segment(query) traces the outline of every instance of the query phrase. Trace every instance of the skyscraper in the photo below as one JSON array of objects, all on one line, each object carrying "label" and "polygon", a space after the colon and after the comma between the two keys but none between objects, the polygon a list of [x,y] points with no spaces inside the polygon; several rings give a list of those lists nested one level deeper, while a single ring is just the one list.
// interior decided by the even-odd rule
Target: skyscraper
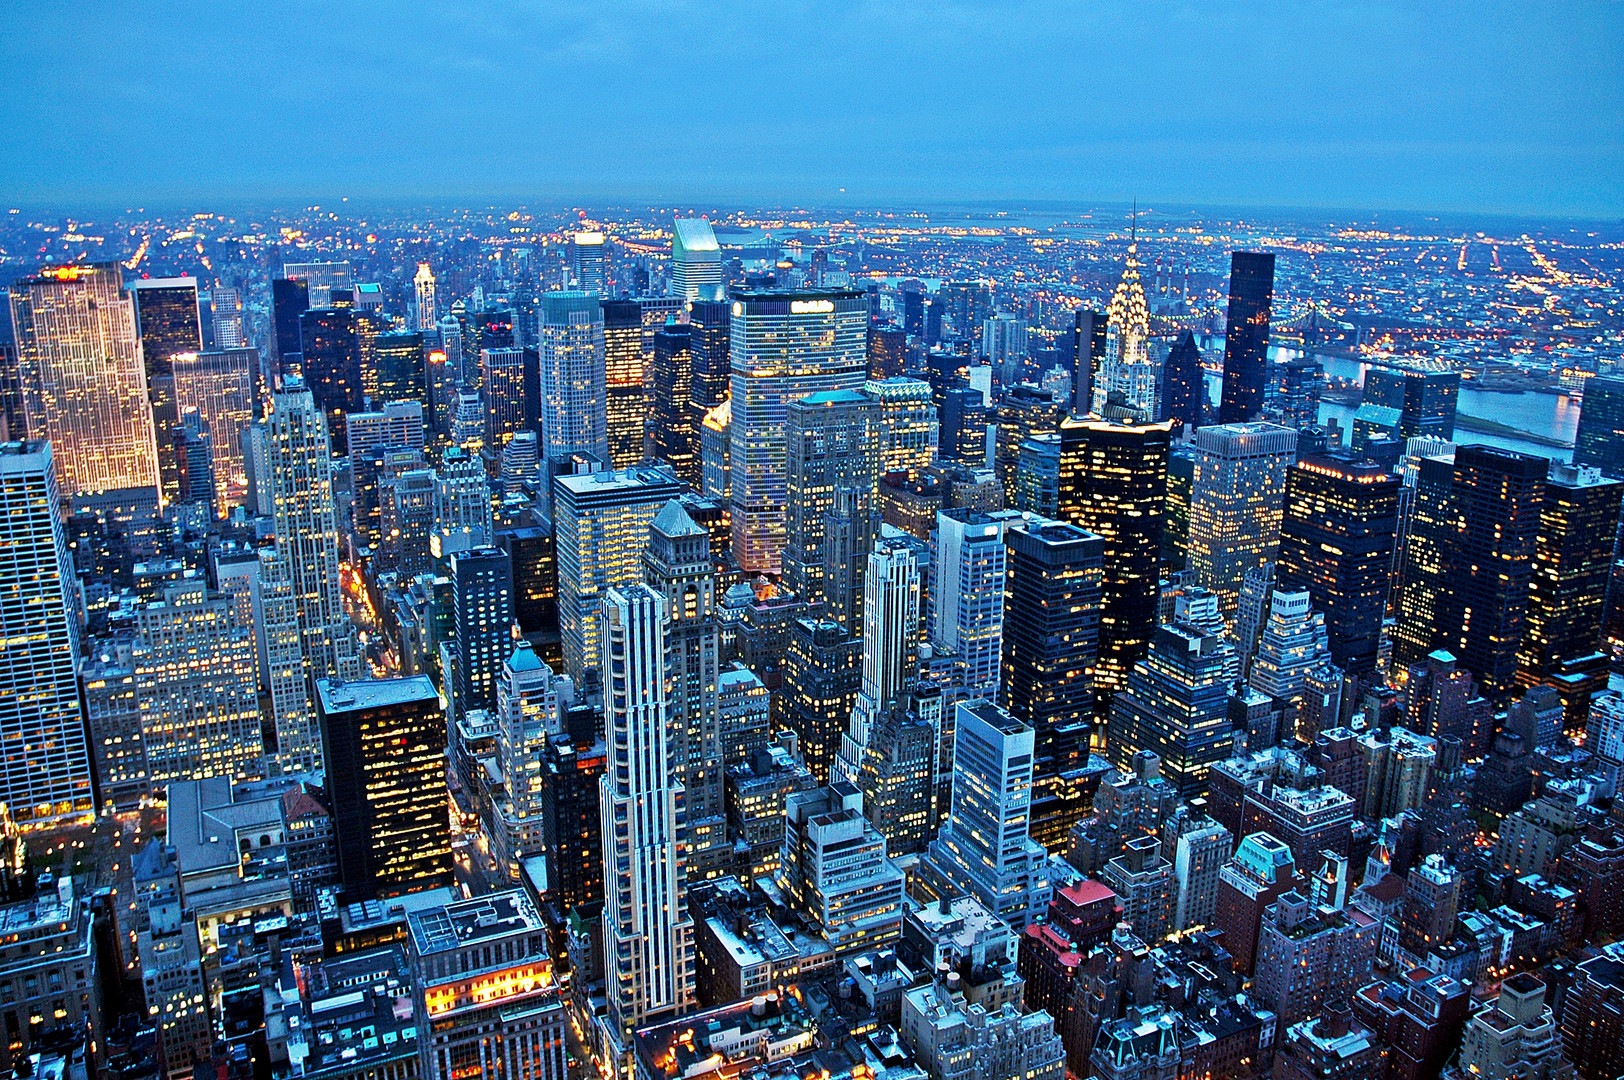
[{"label": "skyscraper", "polygon": [[1167,495],[1171,424],[1131,425],[1073,419],[1062,422],[1059,492],[1059,517],[1104,539],[1098,658],[1095,669],[1096,718],[1103,719],[1111,695],[1123,687],[1134,664],[1144,656],[1157,623],[1160,572],[1159,557]]},{"label": "skyscraper", "polygon": [[1071,416],[1084,417],[1091,411],[1094,385],[1100,380],[1107,338],[1107,313],[1078,308],[1074,313],[1071,345],[1073,362]]},{"label": "skyscraper", "polygon": [[334,451],[341,456],[347,454],[346,414],[363,410],[365,405],[359,342],[356,335],[352,308],[314,308],[300,317],[304,385],[326,417]]},{"label": "skyscraper", "polygon": [[210,292],[213,338],[212,343],[215,349],[235,349],[245,347],[247,343],[244,326],[242,297],[238,289],[217,284]]},{"label": "skyscraper", "polygon": [[691,324],[669,324],[655,331],[650,376],[650,441],[653,456],[669,464],[685,482],[695,489],[700,487],[701,459],[696,412],[692,406],[694,346],[694,329]]},{"label": "skyscraper", "polygon": [[1287,468],[1277,576],[1281,588],[1307,590],[1315,607],[1324,613],[1333,662],[1347,671],[1362,674],[1374,671],[1391,583],[1390,574],[1397,534],[1400,480],[1377,463],[1338,456],[1307,455]]},{"label": "skyscraper", "polygon": [[1417,462],[1407,530],[1404,537],[1396,596],[1398,616],[1394,637],[1394,664],[1406,668],[1424,659],[1437,645],[1439,620],[1444,616],[1445,584],[1443,573],[1444,549],[1453,524],[1451,518],[1453,474],[1453,454],[1422,456]]},{"label": "skyscraper", "polygon": [[1217,594],[1227,617],[1234,614],[1244,573],[1254,567],[1276,559],[1283,506],[1286,468],[1295,458],[1297,434],[1294,430],[1265,422],[1227,423],[1200,429],[1194,438],[1199,452],[1193,479],[1190,516],[1189,565],[1198,583]]},{"label": "skyscraper", "polygon": [[353,288],[353,274],[351,264],[347,261],[329,261],[325,262],[283,263],[283,277],[291,281],[299,281],[307,288],[309,309],[325,309],[333,307],[333,290],[349,290]]},{"label": "skyscraper", "polygon": [[1004,638],[1002,654],[1001,702],[1013,716],[1035,729],[1035,752],[1031,832],[1034,839],[1052,850],[1064,843],[1071,826],[1086,812],[1089,795],[1067,781],[1088,762],[1093,722],[1094,696],[1093,672],[1097,656],[1105,539],[1070,524],[1037,520],[1014,524],[1006,531],[1007,563],[1004,602]]},{"label": "skyscraper", "polygon": [[1246,423],[1257,419],[1264,405],[1267,357],[1270,334],[1275,254],[1234,251],[1232,255],[1221,403],[1219,421],[1224,424]]},{"label": "skyscraper", "polygon": [[185,353],[194,354],[203,349],[196,278],[190,277],[137,280],[130,288],[154,424],[161,484],[166,503],[175,498],[178,482],[172,439],[172,432],[179,427],[181,410],[176,404],[172,364],[176,356]]},{"label": "skyscraper", "polygon": [[1012,927],[1023,927],[1038,920],[1053,895],[1047,870],[1048,852],[1029,837],[1032,767],[1035,739],[1033,729],[989,702],[961,702],[956,706],[952,809],[950,816],[920,862],[917,873],[920,886],[930,897],[970,894]]},{"label": "skyscraper", "polygon": [[1017,501],[1016,484],[1021,444],[1035,436],[1055,433],[1065,413],[1065,405],[1049,391],[1023,384],[1006,388],[993,413],[997,426],[994,462],[997,475],[1004,492],[1004,506],[1013,508]]},{"label": "skyscraper", "polygon": [[731,419],[730,440],[733,552],[746,573],[779,573],[786,532],[786,426],[789,403],[818,392],[860,391],[867,377],[868,294],[851,289],[810,291],[750,291],[734,294],[731,322]]},{"label": "skyscraper", "polygon": [[602,924],[608,998],[607,1032],[618,1047],[628,1047],[633,1028],[693,1008],[695,989],[693,926],[686,907],[686,824],[684,791],[674,767],[676,746],[668,723],[666,666],[668,610],[663,596],[645,584],[633,584],[604,591],[602,607],[602,639],[605,656],[605,731],[613,758],[627,763],[603,774],[601,800],[605,892]]},{"label": "skyscraper", "polygon": [[421,331],[436,329],[438,322],[438,316],[436,300],[436,278],[428,262],[419,262],[413,280],[415,295],[416,328]]},{"label": "skyscraper", "polygon": [[604,233],[596,231],[582,231],[574,234],[572,245],[573,263],[573,275],[577,289],[601,296],[608,295],[608,281],[606,246]]},{"label": "skyscraper", "polygon": [[543,296],[540,347],[543,457],[548,460],[577,453],[590,453],[607,460],[610,454],[607,429],[604,321],[599,298],[594,292],[549,292]]},{"label": "skyscraper", "polygon": [[643,310],[638,301],[629,299],[607,300],[602,301],[607,434],[610,460],[615,468],[625,468],[637,464],[644,456],[645,426],[648,419],[649,396],[645,391],[645,359],[643,347]]},{"label": "skyscraper", "polygon": [[1572,460],[1575,464],[1593,466],[1614,477],[1624,477],[1624,378],[1616,376],[1599,376],[1586,380]]},{"label": "skyscraper", "polygon": [[213,467],[216,483],[216,506],[223,516],[233,507],[243,505],[247,495],[247,478],[243,447],[243,431],[253,422],[259,406],[257,370],[260,356],[255,348],[241,348],[232,350],[176,354],[171,358],[174,398],[178,416],[195,410],[211,438]]},{"label": "skyscraper", "polygon": [[308,288],[304,281],[296,279],[274,278],[272,282],[273,319],[271,342],[275,362],[274,375],[279,387],[281,378],[286,375],[302,375],[302,342],[300,325],[302,314],[310,308]]},{"label": "skyscraper", "polygon": [[938,422],[930,385],[922,380],[896,377],[876,381],[871,379],[865,384],[864,393],[879,402],[882,445],[880,473],[906,472],[913,476],[919,476],[935,457],[938,433]]},{"label": "skyscraper", "polygon": [[709,222],[705,219],[678,218],[674,221],[669,294],[691,301],[720,301],[724,299],[721,251]]},{"label": "skyscraper", "polygon": [[917,664],[919,639],[920,575],[916,553],[906,544],[882,544],[866,556],[862,638],[862,668],[859,692],[843,747],[843,779],[855,781],[862,750],[868,743],[869,728],[879,714],[899,702]]},{"label": "skyscraper", "polygon": [[412,400],[421,403],[426,410],[431,406],[431,399],[424,353],[424,331],[407,331],[394,333],[380,333],[373,340],[369,351],[371,360],[363,369],[363,382],[368,402],[376,410],[389,402]]},{"label": "skyscraper", "polygon": [[932,582],[931,641],[939,651],[953,655],[961,697],[995,699],[998,691],[1004,623],[1004,597],[1007,555],[1003,536],[1011,521],[1020,521],[1019,515],[1003,512],[992,516],[966,507],[937,512],[937,556]]},{"label": "skyscraper", "polygon": [[331,804],[340,878],[348,898],[359,900],[389,897],[452,884],[453,874],[445,756],[447,727],[434,683],[426,676],[352,682],[318,679],[314,687]]},{"label": "skyscraper", "polygon": [[1187,330],[1169,351],[1163,365],[1161,409],[1156,419],[1173,421],[1192,432],[1203,424],[1206,393],[1200,352],[1195,343],[1193,331]]},{"label": "skyscraper", "polygon": [[689,516],[679,499],[668,501],[651,522],[642,561],[644,581],[664,598],[668,614],[666,674],[668,688],[666,706],[676,781],[685,789],[690,865],[698,877],[732,850],[727,843],[723,784],[724,766],[719,697],[720,657],[715,568],[711,557],[709,534]]},{"label": "skyscraper", "polygon": [[481,394],[485,412],[483,445],[499,452],[514,435],[527,428],[524,387],[525,375],[525,358],[523,350],[516,348],[492,348],[480,350]]},{"label": "skyscraper", "polygon": [[[325,417],[298,379],[288,379],[283,393],[276,395],[272,415],[268,418],[270,471],[273,490],[273,519],[280,578],[290,587],[299,632],[301,662],[309,693],[315,679],[330,678],[348,681],[360,677],[361,669],[355,634],[342,605],[339,580],[339,534],[333,494],[332,467]],[[280,760],[290,772],[317,768],[319,748],[312,730],[301,731],[278,731]]]},{"label": "skyscraper", "polygon": [[1451,441],[1454,435],[1461,373],[1453,371],[1420,371],[1373,367],[1366,372],[1363,389],[1363,402],[1400,410],[1399,434],[1405,440],[1421,437]]},{"label": "skyscraper", "polygon": [[481,709],[495,712],[503,666],[513,652],[514,597],[511,559],[505,550],[490,545],[452,554],[450,562],[455,628],[455,694],[451,696],[455,719],[461,720],[470,710]]},{"label": "skyscraper", "polygon": [[0,734],[13,749],[5,757],[3,799],[15,821],[30,824],[90,815],[94,811],[89,754],[77,685],[79,653],[76,583],[62,520],[58,476],[49,442],[0,443],[0,575],[8,584],[0,593]]},{"label": "skyscraper", "polygon": [[1112,395],[1118,395],[1120,403],[1148,422],[1158,415],[1157,372],[1148,353],[1149,321],[1148,306],[1138,267],[1137,244],[1130,245],[1122,278],[1114,292],[1107,312],[1106,349],[1101,379],[1095,380],[1090,412],[1100,416]]},{"label": "skyscraper", "polygon": [[669,471],[651,466],[622,471],[558,476],[553,479],[553,500],[559,586],[559,621],[565,670],[579,687],[588,670],[601,668],[597,615],[606,589],[639,581],[642,572],[641,555],[652,520],[669,501],[680,496],[684,487]]},{"label": "skyscraper", "polygon": [[836,606],[844,611],[849,601],[828,596],[825,589],[825,536],[828,518],[836,509],[837,492],[850,497],[850,512],[868,524],[858,539],[858,549],[849,553],[852,559],[865,559],[877,528],[877,509],[874,505],[882,440],[877,402],[860,392],[845,390],[811,394],[788,404],[785,442],[786,528],[781,564],[785,584],[810,605]]},{"label": "skyscraper", "polygon": [[70,501],[78,496],[131,489],[160,490],[153,408],[138,341],[133,302],[123,289],[118,263],[44,268],[35,277],[18,279],[10,289],[10,305],[27,431],[33,439],[49,441],[61,496]]}]

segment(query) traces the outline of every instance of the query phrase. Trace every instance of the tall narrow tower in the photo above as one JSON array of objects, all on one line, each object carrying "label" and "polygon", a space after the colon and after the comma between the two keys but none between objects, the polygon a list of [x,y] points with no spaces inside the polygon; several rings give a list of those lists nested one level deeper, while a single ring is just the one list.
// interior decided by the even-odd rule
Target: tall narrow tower
[{"label": "tall narrow tower", "polygon": [[668,611],[664,597],[646,584],[635,584],[606,591],[602,611],[602,637],[605,655],[605,728],[610,759],[620,764],[606,771],[600,782],[605,892],[602,918],[608,1001],[605,1032],[618,1048],[629,1049],[631,1034],[638,1026],[691,1009],[695,998],[693,923],[686,908],[685,794],[674,767],[678,740],[671,738],[667,702]]},{"label": "tall narrow tower", "polygon": [[1221,403],[1219,421],[1224,424],[1249,422],[1257,418],[1263,407],[1266,376],[1266,354],[1269,343],[1275,258],[1274,254],[1235,251],[1232,257]]},{"label": "tall narrow tower", "polygon": [[544,295],[540,333],[540,375],[542,402],[543,456],[546,460],[578,453],[591,453],[607,460],[609,453],[606,412],[605,345],[603,315],[597,294],[584,291],[551,292]]},{"label": "tall narrow tower", "polygon": [[436,280],[428,262],[419,262],[414,279],[416,302],[416,327],[420,330],[435,330],[438,325],[436,298]]}]

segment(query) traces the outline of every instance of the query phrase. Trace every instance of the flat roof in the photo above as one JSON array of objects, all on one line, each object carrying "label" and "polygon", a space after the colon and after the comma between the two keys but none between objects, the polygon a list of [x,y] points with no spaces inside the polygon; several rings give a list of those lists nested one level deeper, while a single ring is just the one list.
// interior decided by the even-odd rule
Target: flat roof
[{"label": "flat roof", "polygon": [[453,950],[473,943],[543,929],[541,919],[523,890],[517,889],[428,908],[408,914],[415,952],[420,956]]},{"label": "flat roof", "polygon": [[429,676],[422,675],[390,679],[364,680],[346,682],[320,679],[316,683],[322,711],[326,714],[345,712],[430,700],[438,701],[438,692]]}]

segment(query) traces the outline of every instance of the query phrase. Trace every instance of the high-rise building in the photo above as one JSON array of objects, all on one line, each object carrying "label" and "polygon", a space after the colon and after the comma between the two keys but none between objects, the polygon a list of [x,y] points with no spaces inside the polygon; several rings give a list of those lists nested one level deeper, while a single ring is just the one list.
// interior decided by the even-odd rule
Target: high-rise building
[{"label": "high-rise building", "polygon": [[1175,848],[1174,877],[1178,887],[1172,929],[1181,933],[1192,929],[1212,927],[1215,914],[1219,874],[1233,854],[1235,840],[1229,830],[1211,819],[1203,819],[1179,832]]},{"label": "high-rise building", "polygon": [[867,376],[868,294],[855,290],[775,291],[741,291],[733,297],[731,321],[731,414],[730,443],[733,553],[746,573],[779,573],[786,536],[787,464],[786,430],[789,404],[815,393],[861,390]]},{"label": "high-rise building", "polygon": [[528,641],[520,639],[504,662],[497,687],[496,725],[496,758],[501,777],[490,798],[492,822],[490,833],[493,858],[511,882],[521,880],[523,860],[545,853],[547,766],[547,751],[551,740],[562,733],[563,696],[567,696],[568,687],[535,652]]},{"label": "high-rise building", "polygon": [[1359,675],[1374,671],[1386,612],[1398,522],[1400,482],[1392,472],[1375,463],[1338,456],[1307,455],[1287,468],[1281,534],[1276,570],[1279,587],[1307,591],[1315,608],[1324,613],[1333,661],[1345,670]]},{"label": "high-rise building", "polygon": [[1164,777],[1187,799],[1207,794],[1207,775],[1212,765],[1229,757],[1234,745],[1234,732],[1228,716],[1228,693],[1235,665],[1233,647],[1211,627],[1216,606],[1211,595],[1190,600],[1180,595],[1173,622],[1159,627],[1145,659],[1136,664],[1124,689],[1112,698],[1107,749],[1117,768],[1129,768],[1136,753],[1149,750],[1161,760]]},{"label": "high-rise building", "polygon": [[1161,409],[1156,419],[1172,421],[1184,428],[1192,431],[1203,425],[1206,394],[1200,351],[1195,342],[1193,331],[1186,330],[1169,351],[1162,369]]},{"label": "high-rise building", "polygon": [[716,577],[708,532],[694,521],[678,499],[667,502],[651,522],[642,561],[644,581],[664,598],[668,614],[666,674],[667,680],[666,721],[670,731],[675,779],[685,791],[690,865],[695,877],[703,876],[731,848],[727,845],[724,798],[724,758],[719,696],[720,656]]},{"label": "high-rise building", "polygon": [[419,262],[413,280],[415,296],[415,325],[418,330],[434,330],[438,324],[438,315],[436,299],[436,278],[428,262]]},{"label": "high-rise building", "polygon": [[1546,985],[1530,972],[1518,972],[1501,982],[1497,1000],[1472,1016],[1462,1029],[1459,1062],[1462,1075],[1501,1078],[1519,1075],[1535,1080],[1546,1080],[1562,1074],[1557,1071],[1565,1062],[1561,1050],[1561,1033],[1552,1008],[1546,1001]]},{"label": "high-rise building", "polygon": [[1144,288],[1140,278],[1136,243],[1131,243],[1123,275],[1113,294],[1107,313],[1105,354],[1100,379],[1094,379],[1090,414],[1103,416],[1106,405],[1115,394],[1117,404],[1131,411],[1144,423],[1158,416],[1157,371],[1149,356],[1149,312]]},{"label": "high-rise building", "polygon": [[1049,391],[1027,384],[1021,384],[1007,388],[994,411],[997,430],[994,452],[994,464],[1004,495],[1004,505],[1013,507],[1017,501],[1017,476],[1021,444],[1035,436],[1056,433],[1066,407]]},{"label": "high-rise building", "polygon": [[693,378],[690,393],[690,403],[699,419],[728,397],[730,385],[731,304],[723,300],[696,300],[688,304],[689,324],[692,330]]},{"label": "high-rise building", "polygon": [[837,492],[849,496],[850,512],[859,522],[858,548],[848,553],[851,559],[865,560],[877,529],[878,512],[875,501],[882,436],[877,402],[860,392],[843,390],[810,394],[787,405],[787,424],[782,437],[785,445],[785,544],[780,559],[785,584],[811,606],[838,607],[842,613],[850,606],[849,598],[828,596],[825,579],[825,535],[829,516],[836,511]]},{"label": "high-rise building", "polygon": [[556,476],[552,484],[559,587],[559,623],[565,672],[580,686],[588,670],[601,669],[598,616],[604,592],[611,587],[634,583],[642,576],[641,556],[652,520],[667,503],[682,494],[683,486],[670,472],[658,467],[641,467],[633,470]]},{"label": "high-rise building", "polygon": [[316,703],[335,834],[340,879],[348,895],[358,900],[384,898],[452,884],[453,874],[445,758],[447,727],[435,685],[426,675],[403,678],[361,681],[316,680]]},{"label": "high-rise building", "polygon": [[992,516],[966,507],[937,512],[937,554],[931,586],[931,641],[939,651],[952,654],[958,673],[960,697],[997,699],[1001,667],[1007,552],[1004,542],[1005,530],[1020,517],[1004,511]]},{"label": "high-rise building", "polygon": [[1007,313],[998,313],[980,323],[980,354],[984,362],[988,364],[1006,380],[1015,381],[1019,379],[1029,354],[1029,327],[1024,316]]},{"label": "high-rise building", "polygon": [[484,348],[479,352],[481,378],[480,399],[483,403],[484,417],[482,445],[499,452],[514,435],[528,427],[524,389],[525,375],[525,354],[521,348]]},{"label": "high-rise building", "polygon": [[172,364],[175,357],[184,353],[194,354],[203,349],[196,278],[190,277],[136,280],[130,288],[156,438],[160,479],[165,501],[174,500],[178,483],[172,440],[172,432],[179,427],[181,411],[176,404]]},{"label": "high-rise building", "polygon": [[1407,524],[1403,536],[1396,594],[1398,619],[1394,634],[1393,663],[1404,669],[1421,661],[1435,648],[1447,598],[1443,570],[1444,549],[1452,528],[1451,501],[1453,478],[1453,453],[1446,455],[1428,455],[1417,459]]},{"label": "high-rise building", "polygon": [[1264,406],[1267,356],[1270,334],[1275,254],[1234,251],[1232,256],[1219,422],[1226,425],[1251,422],[1257,419]]},{"label": "high-rise building", "polygon": [[348,413],[364,411],[365,401],[359,341],[356,334],[352,308],[313,308],[299,317],[303,362],[302,369],[305,388],[326,416],[334,451],[341,456],[347,454],[346,417]]},{"label": "high-rise building", "polygon": [[650,375],[650,442],[653,456],[667,463],[691,487],[699,489],[701,481],[701,457],[696,413],[692,405],[695,332],[692,324],[669,324],[655,330]]},{"label": "high-rise building", "polygon": [[218,776],[239,780],[263,777],[263,748],[260,732],[256,645],[252,627],[238,621],[231,598],[209,594],[202,580],[169,585],[160,599],[142,604],[137,612],[132,664],[149,780],[155,790],[170,782]]},{"label": "high-rise building", "polygon": [[247,477],[243,446],[244,430],[253,422],[259,407],[258,380],[259,353],[255,348],[242,348],[220,351],[178,353],[169,358],[175,407],[179,416],[195,410],[211,438],[216,507],[223,516],[233,507],[243,505],[247,495]]},{"label": "high-rise building", "polygon": [[840,956],[886,945],[899,936],[906,904],[903,872],[889,861],[886,838],[863,816],[863,796],[852,784],[842,782],[821,788],[790,793],[784,799],[785,828],[777,880],[789,906],[813,923]]},{"label": "high-rise building", "polygon": [[1107,342],[1107,314],[1103,312],[1080,308],[1074,311],[1070,346],[1072,386],[1071,416],[1078,417],[1088,416],[1092,406],[1093,387],[1100,380]]},{"label": "high-rise building", "polygon": [[495,712],[502,669],[512,652],[514,615],[512,564],[508,553],[499,547],[483,546],[452,554],[450,561],[455,627],[455,679],[455,692],[450,695],[454,718],[460,719],[473,709]]},{"label": "high-rise building", "polygon": [[1135,663],[1144,658],[1156,626],[1160,578],[1159,559],[1167,495],[1171,424],[1131,425],[1073,419],[1062,423],[1059,492],[1059,517],[1104,539],[1102,596],[1099,623],[1099,646],[1094,678],[1097,722],[1106,715],[1110,696],[1124,687]]},{"label": "high-rise building", "polygon": [[1561,1028],[1563,1049],[1574,1065],[1581,1080],[1604,1080],[1624,1073],[1624,949],[1614,944],[1604,947],[1601,954],[1577,964],[1574,982],[1564,997]]},{"label": "high-rise building", "polygon": [[1452,371],[1419,371],[1372,367],[1365,374],[1362,402],[1399,410],[1399,436],[1404,439],[1423,437],[1451,441],[1454,436],[1461,373]]},{"label": "high-rise building", "polygon": [[308,308],[313,309],[326,309],[333,306],[333,294],[335,290],[347,291],[353,288],[353,273],[351,264],[347,261],[284,263],[282,276],[290,281],[298,281],[304,285],[308,294]]},{"label": "high-rise building", "polygon": [[1457,450],[1450,496],[1454,528],[1444,544],[1442,574],[1446,589],[1437,629],[1441,641],[1476,678],[1485,696],[1493,700],[1510,693],[1515,687],[1518,649],[1524,635],[1548,469],[1548,459],[1476,444]]},{"label": "high-rise building", "polygon": [[820,782],[826,782],[836,774],[832,768],[853,711],[861,683],[862,640],[832,621],[802,618],[790,622],[783,654],[781,718],[784,726],[795,732],[803,761]]},{"label": "high-rise building", "polygon": [[581,231],[574,234],[571,245],[573,288],[601,296],[608,296],[608,281],[607,248],[604,234],[599,231]]},{"label": "high-rise building", "polygon": [[1603,478],[1598,469],[1557,463],[1546,480],[1534,550],[1534,561],[1526,623],[1519,648],[1517,679],[1521,687],[1551,681],[1568,704],[1568,729],[1581,729],[1591,695],[1606,688],[1607,662],[1602,653],[1602,623],[1624,490],[1624,481]]},{"label": "high-rise building", "polygon": [[3,798],[14,820],[31,824],[91,815],[94,808],[84,720],[77,690],[79,649],[76,581],[61,514],[61,500],[52,446],[44,441],[0,443],[0,534],[7,585],[0,595],[0,733],[15,749],[6,755]]},{"label": "high-rise building", "polygon": [[[1331,659],[1324,615],[1312,606],[1309,592],[1275,588],[1271,594],[1267,618],[1262,622],[1257,650],[1248,669],[1248,685],[1271,699],[1281,714],[1277,736],[1286,737],[1296,731],[1299,718],[1303,715],[1308,675]],[[1248,749],[1264,748],[1249,742]]]},{"label": "high-rise building", "polygon": [[1004,535],[1007,551],[1000,700],[1012,715],[1035,729],[1035,753],[1031,834],[1051,851],[1063,844],[1070,827],[1085,814],[1092,794],[1078,789],[1079,775],[1089,760],[1094,710],[1093,672],[1097,657],[1105,539],[1070,524],[1030,519],[1010,526]]},{"label": "high-rise building", "polygon": [[1223,935],[1223,941],[1237,973],[1248,976],[1253,970],[1259,932],[1264,911],[1284,893],[1296,887],[1302,880],[1296,868],[1291,850],[1284,842],[1266,833],[1254,833],[1243,838],[1232,857],[1220,870],[1213,924]]},{"label": "high-rise building", "polygon": [[300,324],[302,314],[310,309],[308,285],[301,279],[275,278],[271,281],[273,309],[271,343],[274,353],[274,373],[278,386],[284,375],[302,375],[302,342]]},{"label": "high-rise building", "polygon": [[1172,863],[1160,854],[1161,841],[1153,836],[1139,836],[1128,842],[1123,852],[1109,859],[1100,873],[1100,880],[1115,893],[1121,904],[1123,921],[1131,927],[1135,936],[1148,943],[1157,942],[1171,930],[1177,895],[1177,886]]},{"label": "high-rise building", "polygon": [[32,438],[49,442],[61,496],[70,501],[79,496],[132,489],[161,490],[153,412],[136,326],[134,304],[122,287],[120,266],[113,264],[46,267],[36,276],[18,279],[10,288],[10,308],[27,431]]},{"label": "high-rise building", "polygon": [[549,292],[543,296],[540,331],[541,413],[544,458],[548,460],[578,453],[590,453],[607,460],[609,456],[606,410],[605,337],[603,313],[598,295],[584,291]]},{"label": "high-rise building", "polygon": [[243,304],[240,292],[235,288],[215,285],[210,294],[213,332],[213,346],[217,349],[237,349],[247,345],[243,317]]},{"label": "high-rise building", "polygon": [[988,701],[960,702],[955,706],[952,811],[918,866],[919,887],[931,898],[969,894],[1013,928],[1022,928],[1039,919],[1053,895],[1046,850],[1029,837],[1034,731]]},{"label": "high-rise building", "polygon": [[[273,491],[273,519],[278,563],[277,578],[288,585],[297,621],[301,666],[308,686],[321,677],[348,681],[360,677],[361,667],[355,633],[342,606],[339,577],[340,540],[335,504],[326,417],[296,377],[284,381],[284,392],[275,396],[272,414],[268,419],[270,472]],[[279,760],[288,772],[317,768],[320,747],[307,724],[302,730],[277,730]],[[303,715],[308,718],[315,710],[307,709]]]},{"label": "high-rise building", "polygon": [[678,218],[674,221],[669,293],[690,301],[721,301],[725,298],[721,251],[710,223],[706,219]]},{"label": "high-rise building", "polygon": [[1624,477],[1624,376],[1598,376],[1585,380],[1584,395],[1577,427],[1575,447],[1572,459],[1574,464],[1599,468],[1609,476]]},{"label": "high-rise building", "polygon": [[1284,498],[1286,468],[1295,460],[1297,434],[1294,430],[1265,422],[1219,424],[1200,429],[1194,437],[1198,451],[1192,486],[1190,517],[1189,564],[1197,583],[1217,593],[1225,616],[1233,617],[1245,571],[1277,558]]},{"label": "high-rise building", "polygon": [[606,403],[605,408],[609,456],[615,468],[625,468],[637,464],[644,456],[645,426],[648,420],[649,396],[645,391],[644,310],[639,301],[630,299],[610,300],[601,301]]},{"label": "high-rise building", "polygon": [[666,658],[669,614],[664,597],[644,583],[606,589],[601,610],[605,681],[605,731],[613,759],[626,762],[602,776],[601,802],[605,893],[602,919],[608,1002],[605,1028],[618,1046],[628,1045],[632,1031],[648,1022],[692,1009],[695,999],[693,924],[687,910],[685,793],[674,766],[678,743],[668,723]]},{"label": "high-rise building", "polygon": [[893,377],[881,380],[870,379],[864,386],[864,393],[879,402],[880,432],[883,441],[880,457],[880,473],[908,472],[910,476],[919,476],[936,455],[938,424],[930,384],[913,378]]},{"label": "high-rise building", "polygon": [[870,359],[869,374],[870,381],[880,381],[903,376],[907,363],[907,335],[903,328],[892,323],[872,323],[869,328],[868,346]]},{"label": "high-rise building", "polygon": [[1282,1025],[1293,1025],[1319,1012],[1327,1002],[1344,1001],[1352,988],[1364,985],[1369,979],[1376,954],[1381,923],[1357,907],[1336,910],[1328,906],[1314,906],[1306,895],[1293,889],[1280,895],[1264,912],[1260,927],[1253,988],[1265,1005],[1275,1013]]},{"label": "high-rise building", "polygon": [[362,372],[363,386],[367,400],[372,408],[377,409],[390,402],[411,400],[419,402],[427,409],[431,403],[425,360],[423,330],[377,334],[372,340]]}]

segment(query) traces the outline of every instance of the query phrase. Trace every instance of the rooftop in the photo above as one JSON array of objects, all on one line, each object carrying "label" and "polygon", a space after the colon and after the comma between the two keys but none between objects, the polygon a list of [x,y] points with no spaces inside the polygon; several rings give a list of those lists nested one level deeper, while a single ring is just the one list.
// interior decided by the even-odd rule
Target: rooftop
[{"label": "rooftop", "polygon": [[347,712],[421,702],[438,701],[438,692],[429,676],[420,676],[391,679],[363,680],[346,682],[318,679],[316,684],[322,712],[328,714]]},{"label": "rooftop", "polygon": [[415,953],[420,956],[449,951],[479,942],[542,929],[542,921],[522,889],[505,892],[426,908],[408,915]]}]

